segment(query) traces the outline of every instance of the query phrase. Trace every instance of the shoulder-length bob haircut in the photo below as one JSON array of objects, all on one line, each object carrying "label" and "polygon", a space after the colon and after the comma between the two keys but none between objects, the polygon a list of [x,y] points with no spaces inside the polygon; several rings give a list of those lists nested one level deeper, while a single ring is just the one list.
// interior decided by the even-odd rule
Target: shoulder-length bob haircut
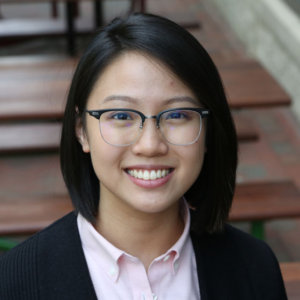
[{"label": "shoulder-length bob haircut", "polygon": [[220,77],[214,64],[207,52],[193,36],[177,24],[165,18],[153,15],[136,13],[124,18],[117,18],[98,32],[87,48],[79,62],[72,81],[67,101],[63,123],[60,154],[62,174],[76,210],[92,223],[96,220],[99,203],[99,183],[92,166],[90,155],[83,152],[80,144],[77,140],[75,131],[76,123],[80,117],[84,123],[84,111],[90,94],[96,81],[105,69],[115,58],[128,51],[137,51],[157,59],[166,66],[175,74],[195,93],[202,105],[210,111],[206,129],[206,152],[201,173],[190,189],[186,192],[185,197],[193,209],[192,230],[199,232],[214,232],[222,230],[225,221],[227,220],[234,193],[237,161],[237,148],[236,133]]}]

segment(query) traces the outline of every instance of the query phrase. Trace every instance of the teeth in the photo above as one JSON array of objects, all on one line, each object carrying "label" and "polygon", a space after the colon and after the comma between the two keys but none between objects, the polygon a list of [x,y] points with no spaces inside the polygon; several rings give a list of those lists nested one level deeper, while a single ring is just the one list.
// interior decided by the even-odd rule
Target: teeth
[{"label": "teeth", "polygon": [[156,173],[153,169],[150,173],[150,178],[151,180],[155,180],[157,178]]},{"label": "teeth", "polygon": [[150,176],[149,171],[145,170],[147,171],[144,171],[143,175],[143,179],[145,180],[149,180],[150,178]]},{"label": "teeth", "polygon": [[153,180],[164,177],[168,175],[170,171],[168,169],[156,170],[138,170],[134,169],[133,171],[132,169],[127,171],[133,177],[145,180]]}]

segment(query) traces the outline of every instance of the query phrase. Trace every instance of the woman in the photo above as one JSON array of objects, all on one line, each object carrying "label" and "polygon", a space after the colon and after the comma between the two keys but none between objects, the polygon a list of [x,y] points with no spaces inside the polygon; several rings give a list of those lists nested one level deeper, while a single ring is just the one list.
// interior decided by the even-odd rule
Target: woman
[{"label": "woman", "polygon": [[287,299],[277,261],[267,245],[226,224],[234,192],[237,157],[236,134],[220,78],[210,57],[194,37],[173,22],[154,15],[134,14],[125,19],[116,19],[97,34],[80,60],[72,82],[66,107],[61,142],[61,169],[76,211],[36,235],[1,258],[0,299],[220,299]]}]

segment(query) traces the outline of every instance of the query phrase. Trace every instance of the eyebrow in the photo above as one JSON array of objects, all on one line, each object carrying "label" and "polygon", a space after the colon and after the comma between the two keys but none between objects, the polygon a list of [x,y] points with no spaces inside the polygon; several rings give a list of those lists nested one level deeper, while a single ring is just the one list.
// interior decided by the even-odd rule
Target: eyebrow
[{"label": "eyebrow", "polygon": [[[188,96],[177,96],[179,97],[175,97],[165,100],[163,104],[165,105],[169,105],[175,103],[189,102],[190,103],[194,105],[199,105],[200,103],[198,100]],[[107,103],[108,102],[117,100],[118,101],[123,101],[132,103],[136,104],[137,102],[138,101],[134,98],[128,96],[122,95],[113,95],[106,97],[103,101],[103,103]]]},{"label": "eyebrow", "polygon": [[108,102],[117,100],[118,101],[122,101],[134,103],[138,102],[133,98],[128,96],[120,95],[112,95],[107,97],[103,100],[103,103],[107,103]]},{"label": "eyebrow", "polygon": [[165,104],[167,105],[175,103],[188,102],[195,105],[199,105],[201,103],[198,100],[188,96],[180,96],[178,97],[174,97],[167,100],[166,100]]}]

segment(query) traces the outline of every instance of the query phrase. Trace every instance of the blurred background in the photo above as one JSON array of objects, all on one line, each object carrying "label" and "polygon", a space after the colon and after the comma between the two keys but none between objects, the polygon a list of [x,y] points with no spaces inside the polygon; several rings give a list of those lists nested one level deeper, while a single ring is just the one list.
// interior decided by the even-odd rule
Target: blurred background
[{"label": "blurred background", "polygon": [[4,252],[32,234],[40,230],[72,209],[59,169],[58,149],[63,112],[70,81],[79,57],[95,30],[115,17],[134,11],[143,11],[168,17],[188,29],[203,45],[212,57],[220,72],[232,110],[239,138],[239,160],[237,188],[229,220],[234,225],[266,241],[272,248],[281,264],[289,294],[289,299],[299,299],[300,293],[300,87],[300,0],[226,0],[69,0],[0,0],[0,7],[0,251]]}]

